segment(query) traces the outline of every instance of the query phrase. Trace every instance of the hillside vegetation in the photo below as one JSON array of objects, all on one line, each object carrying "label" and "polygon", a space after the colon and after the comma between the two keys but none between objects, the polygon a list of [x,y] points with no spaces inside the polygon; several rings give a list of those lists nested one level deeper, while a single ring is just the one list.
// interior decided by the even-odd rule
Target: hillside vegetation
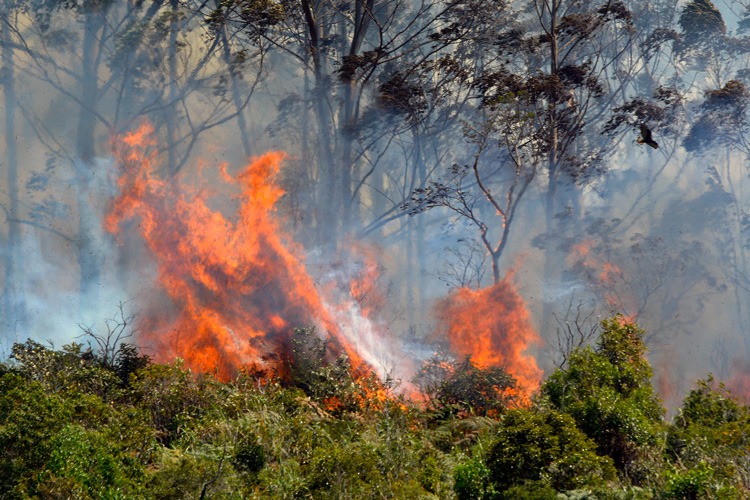
[{"label": "hillside vegetation", "polygon": [[642,330],[618,317],[603,321],[597,342],[569,353],[566,364],[548,375],[530,403],[519,397],[512,377],[500,369],[481,370],[470,361],[437,356],[424,364],[414,382],[424,395],[421,402],[399,396],[398,382],[354,374],[346,359],[328,359],[325,342],[309,329],[296,330],[289,351],[277,372],[250,370],[227,382],[183,369],[180,360],[168,365],[154,363],[127,343],[104,355],[74,343],[57,350],[30,341],[14,345],[10,360],[0,366],[0,498],[312,498],[327,499],[404,498],[512,499],[527,498],[747,498],[750,467],[750,410],[710,377],[696,383],[670,423],[652,385]]}]

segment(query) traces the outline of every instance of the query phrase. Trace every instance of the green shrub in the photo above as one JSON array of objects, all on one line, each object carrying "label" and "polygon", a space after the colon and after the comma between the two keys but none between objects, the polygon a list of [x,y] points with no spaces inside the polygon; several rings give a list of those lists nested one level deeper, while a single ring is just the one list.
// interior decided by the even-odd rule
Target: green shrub
[{"label": "green shrub", "polygon": [[537,481],[530,481],[520,485],[513,486],[501,494],[501,498],[509,500],[557,500],[557,493],[554,488],[543,482]]},{"label": "green shrub", "polygon": [[100,499],[136,496],[136,482],[129,481],[129,476],[140,476],[141,471],[133,468],[133,462],[123,460],[113,443],[105,439],[98,433],[73,424],[65,426],[52,440],[50,444],[52,451],[49,459],[40,476],[36,489],[42,497],[53,497],[62,487],[66,497]]},{"label": "green shrub", "polygon": [[693,469],[677,472],[668,472],[664,490],[664,494],[665,498],[671,498],[691,500],[696,500],[702,498],[708,498],[714,473],[715,472],[705,463],[699,465]]},{"label": "green shrub", "polygon": [[431,408],[440,419],[461,413],[469,415],[497,415],[503,412],[513,400],[514,394],[511,390],[516,387],[516,380],[501,367],[495,367],[483,369],[476,366],[468,356],[461,363],[444,356],[436,355],[425,362],[414,379],[415,383],[427,397]]},{"label": "green shrub", "polygon": [[540,481],[558,491],[571,490],[579,488],[600,486],[615,477],[615,471],[610,458],[598,456],[595,452],[596,445],[579,430],[570,416],[553,410],[538,412],[530,410],[512,410],[505,415],[497,432],[497,437],[488,454],[487,465],[491,473],[491,479],[497,490],[502,491],[529,481]]},{"label": "green shrub", "polygon": [[669,475],[671,483],[684,484],[676,490],[689,489],[691,484],[700,485],[701,473],[711,470],[712,484],[718,485],[712,493],[716,497],[716,491],[734,489],[749,494],[745,485],[746,481],[743,463],[747,462],[750,443],[750,409],[741,403],[721,384],[716,384],[710,375],[706,380],[699,381],[696,387],[684,399],[683,404],[669,429],[667,451],[670,457],[682,472]]},{"label": "green shrub", "polygon": [[360,387],[353,377],[351,363],[346,356],[334,357],[329,340],[322,338],[316,333],[314,328],[296,328],[291,339],[291,355],[284,359],[285,369],[288,373],[289,381],[293,386],[301,389],[315,401],[324,405],[326,410],[336,415],[340,415],[346,412],[356,412],[360,407]]},{"label": "green shrub", "polygon": [[454,472],[454,491],[459,500],[481,500],[494,498],[496,494],[494,487],[490,480],[491,471],[480,459],[472,459],[457,466]]},{"label": "green shrub", "polygon": [[72,420],[75,413],[74,408],[56,395],[48,393],[40,382],[29,382],[17,374],[9,373],[0,378],[0,497],[7,495],[24,481],[28,481],[34,473],[41,470],[52,452],[52,439],[66,424]]},{"label": "green shrub", "polygon": [[223,464],[224,457],[222,453],[191,453],[175,449],[162,448],[160,453],[149,473],[145,488],[151,499],[171,499],[175,500],[189,498],[213,498],[222,497],[221,492],[230,490],[224,482],[225,476]]},{"label": "green shrub", "polygon": [[663,446],[666,430],[663,416],[665,411],[651,384],[652,370],[645,357],[646,347],[643,341],[644,331],[618,316],[602,322],[602,332],[595,349],[588,347],[577,349],[570,354],[567,367],[557,370],[547,378],[542,387],[542,393],[556,409],[573,416],[579,429],[596,442],[598,453],[612,457],[616,467],[638,485],[653,477],[654,471],[649,462]]},{"label": "green shrub", "polygon": [[265,452],[262,446],[257,443],[254,439],[246,439],[236,447],[233,463],[235,467],[242,471],[250,473],[257,473],[263,468],[266,462]]},{"label": "green shrub", "polygon": [[169,365],[150,365],[138,371],[131,378],[131,397],[133,402],[150,414],[153,426],[158,432],[158,437],[161,443],[168,445],[179,436],[183,429],[193,421],[219,408],[219,396],[216,389],[221,385],[208,375],[196,375],[184,368],[181,359]]}]

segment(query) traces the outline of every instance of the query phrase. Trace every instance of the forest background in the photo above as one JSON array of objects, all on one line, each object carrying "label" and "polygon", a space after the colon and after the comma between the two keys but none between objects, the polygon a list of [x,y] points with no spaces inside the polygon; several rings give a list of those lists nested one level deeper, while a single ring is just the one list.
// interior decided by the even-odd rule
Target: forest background
[{"label": "forest background", "polygon": [[[206,206],[233,222],[244,200],[224,178],[237,176],[249,159],[274,149],[286,151],[277,179],[281,191],[272,209],[281,237],[301,262],[286,277],[304,273],[325,289],[374,269],[372,285],[380,297],[347,289],[360,314],[340,339],[384,376],[396,369],[405,381],[442,346],[460,359],[463,353],[440,328],[439,310],[462,290],[503,290],[529,330],[514,345],[549,374],[576,348],[597,337],[599,321],[618,311],[645,328],[659,394],[674,410],[695,381],[710,370],[739,394],[747,393],[748,237],[750,214],[745,192],[748,145],[748,7],[741,2],[682,1],[585,3],[571,0],[420,2],[133,1],[3,1],[1,13],[3,183],[0,204],[6,221],[2,234],[2,350],[5,357],[28,338],[63,345],[87,330],[99,332],[121,304],[144,321],[138,344],[148,355],[165,362],[178,355],[200,368],[170,331],[190,302],[166,291],[162,263],[134,218],[107,223],[123,194],[123,139],[147,123],[153,130],[144,151],[153,180],[165,183],[162,211],[176,211],[181,197],[207,196]],[[307,302],[286,319],[290,327],[325,326],[325,315]],[[646,124],[659,148],[637,143]],[[364,348],[354,340],[363,327],[374,333]],[[291,333],[269,337],[271,353]],[[498,365],[511,363],[500,342]],[[262,359],[256,348],[240,361]],[[215,348],[225,359],[232,349]]]}]

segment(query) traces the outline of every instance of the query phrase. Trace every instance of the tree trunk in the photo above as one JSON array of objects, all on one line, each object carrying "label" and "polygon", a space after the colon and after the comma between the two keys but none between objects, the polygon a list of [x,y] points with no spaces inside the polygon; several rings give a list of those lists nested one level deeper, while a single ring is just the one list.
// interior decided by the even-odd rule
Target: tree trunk
[{"label": "tree trunk", "polygon": [[[341,143],[341,161],[339,167],[341,171],[341,204],[343,228],[347,230],[351,229],[353,223],[358,229],[361,223],[360,216],[359,190],[353,191],[354,185],[359,180],[356,174],[358,169],[353,158],[354,143],[358,118],[357,108],[358,104],[356,96],[357,90],[355,82],[350,80],[343,88],[341,115],[339,121],[339,139]],[[357,55],[360,51],[370,24],[373,5],[373,0],[357,0],[355,4],[354,19],[354,26],[348,48],[348,55],[353,56]],[[343,18],[339,23],[341,40],[347,41],[346,28],[348,24],[347,19]],[[342,54],[347,48],[342,45]]]},{"label": "tree trunk", "polygon": [[172,17],[170,24],[169,47],[167,58],[169,87],[168,98],[169,105],[166,110],[165,122],[166,128],[166,141],[169,178],[173,178],[177,172],[176,139],[176,121],[177,109],[176,102],[178,94],[177,81],[177,41],[179,30],[178,16],[179,0],[170,0],[170,5]]},{"label": "tree trunk", "polygon": [[[222,57],[230,76],[230,89],[232,96],[233,103],[237,112],[237,123],[245,157],[248,158],[252,156],[252,150],[245,117],[244,112],[244,105],[240,88],[240,82],[236,71],[232,67],[232,58],[226,23],[223,23],[219,35],[221,38],[221,43]],[[217,7],[220,7],[220,1],[216,0]]]},{"label": "tree trunk", "polygon": [[81,105],[79,114],[76,145],[77,159],[76,164],[77,196],[79,221],[78,232],[78,261],[80,269],[80,306],[82,311],[97,301],[97,287],[100,281],[104,257],[99,244],[101,230],[99,217],[91,201],[90,187],[94,176],[93,165],[95,155],[95,131],[96,123],[95,110],[98,97],[98,42],[104,23],[103,14],[96,9],[85,14],[82,53]]},{"label": "tree trunk", "polygon": [[359,224],[358,214],[353,213],[359,209],[359,205],[353,198],[353,172],[355,167],[352,154],[353,150],[354,133],[352,129],[355,125],[356,119],[354,115],[354,84],[350,82],[344,85],[342,100],[342,114],[339,125],[340,130],[339,137],[341,144],[340,166],[341,174],[340,201],[340,209],[342,213],[342,225],[344,232],[352,227],[352,223]]},{"label": "tree trunk", "polygon": [[[428,265],[427,260],[427,252],[420,250],[417,254],[417,267],[416,294],[414,307],[418,310],[418,317],[422,317],[426,306],[425,293],[426,283],[425,278]],[[422,133],[416,125],[414,131],[414,152],[416,164],[417,184],[422,188],[426,185],[427,179],[427,171],[424,159],[424,153]],[[415,223],[416,248],[421,249],[427,248],[426,239],[426,217],[417,217]]]},{"label": "tree trunk", "polygon": [[[8,204],[6,211],[6,220],[8,228],[4,262],[5,280],[3,288],[3,324],[5,332],[9,339],[15,340],[18,331],[23,328],[23,322],[25,308],[23,290],[19,285],[18,268],[20,261],[20,237],[18,185],[18,165],[15,118],[16,107],[14,54],[11,46],[12,36],[6,24],[0,27],[0,43],[2,47],[2,58],[4,62],[4,70],[2,74],[4,94],[5,114],[5,135],[7,180]],[[5,1],[8,13],[12,9]]]},{"label": "tree trunk", "polygon": [[[552,236],[555,232],[555,215],[558,200],[559,164],[558,150],[559,134],[556,112],[556,103],[552,102],[549,106],[550,119],[549,155],[547,159],[548,185],[545,201],[545,223],[546,239],[544,265],[544,282],[547,287],[557,279],[560,259],[557,253],[557,249],[552,240]],[[560,4],[560,0],[551,0],[548,4],[550,17],[549,24],[547,31],[550,37],[550,75],[557,74],[559,53],[557,34],[557,17]],[[554,306],[545,297],[542,309],[542,326],[548,325],[554,312]]]},{"label": "tree trunk", "polygon": [[309,43],[308,47],[313,66],[314,88],[312,94],[318,127],[317,133],[319,149],[318,162],[318,203],[322,227],[318,227],[322,245],[336,247],[338,215],[336,211],[337,189],[337,179],[334,160],[332,132],[335,128],[328,100],[329,94],[330,82],[324,70],[324,64],[321,54],[321,45],[322,29],[317,22],[315,9],[310,0],[302,0],[302,6],[308,30]]}]

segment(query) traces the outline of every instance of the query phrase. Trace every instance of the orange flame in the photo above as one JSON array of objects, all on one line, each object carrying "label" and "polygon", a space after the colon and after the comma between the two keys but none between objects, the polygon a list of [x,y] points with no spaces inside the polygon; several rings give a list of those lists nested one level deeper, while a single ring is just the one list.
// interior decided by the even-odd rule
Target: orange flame
[{"label": "orange flame", "polygon": [[360,242],[350,243],[351,250],[360,257],[361,263],[359,271],[349,282],[349,289],[351,296],[359,305],[363,313],[366,317],[370,318],[376,315],[384,309],[386,304],[386,298],[381,288],[378,283],[383,274],[383,269],[379,262],[377,254],[377,247],[373,246],[367,246]]},{"label": "orange flame", "polygon": [[726,387],[730,390],[732,394],[741,400],[746,403],[750,403],[750,362],[740,358],[735,358],[731,363],[732,365],[729,378],[726,383]]},{"label": "orange flame", "polygon": [[632,322],[636,316],[635,301],[622,289],[625,282],[625,274],[619,266],[594,254],[592,250],[595,245],[595,240],[587,239],[572,246],[569,257],[571,264],[582,271],[601,294],[602,298],[611,310],[619,312]]},{"label": "orange flame", "polygon": [[512,283],[512,274],[494,285],[480,290],[460,288],[438,305],[438,316],[445,328],[453,353],[459,356],[470,356],[473,362],[480,368],[501,367],[516,378],[521,389],[529,394],[539,387],[543,374],[534,357],[524,352],[533,344],[541,343],[541,338],[531,325],[527,308]]},{"label": "orange flame", "polygon": [[[241,207],[234,221],[209,208],[206,194],[176,183],[179,179],[169,183],[155,176],[156,153],[152,127],[148,124],[115,142],[115,152],[123,170],[118,182],[121,193],[114,202],[105,224],[109,231],[119,233],[124,220],[138,219],[140,231],[158,266],[160,284],[177,307],[177,317],[172,320],[163,319],[150,327],[145,340],[168,346],[194,370],[215,371],[224,379],[234,376],[245,364],[260,363],[286,342],[292,328],[315,324],[332,335],[339,344],[338,349],[347,354],[356,369],[364,364],[335,322],[299,257],[303,250],[281,229],[275,205],[284,192],[274,181],[285,155],[279,152],[269,153],[253,160],[236,179],[223,175],[225,182],[230,182],[240,190]],[[166,358],[168,354],[161,352],[156,357]]]}]

